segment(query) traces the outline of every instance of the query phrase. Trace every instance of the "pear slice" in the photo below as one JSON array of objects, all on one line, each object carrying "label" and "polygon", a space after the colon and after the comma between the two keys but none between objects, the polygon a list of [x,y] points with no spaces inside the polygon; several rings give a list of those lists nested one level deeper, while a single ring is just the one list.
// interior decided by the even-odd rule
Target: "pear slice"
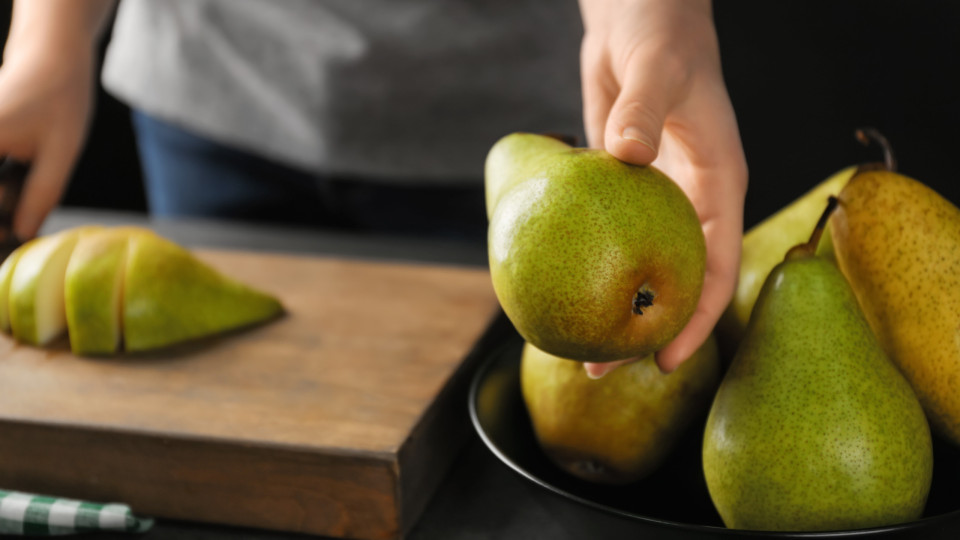
[{"label": "pear slice", "polygon": [[98,230],[81,236],[71,256],[65,273],[64,294],[66,314],[72,352],[81,355],[111,354],[119,350],[122,333],[122,305],[124,274],[130,230],[122,228]]},{"label": "pear slice", "polygon": [[0,267],[0,330],[6,332],[10,332],[9,303],[9,296],[10,284],[14,269],[22,253],[24,248],[20,247],[15,250],[5,259]]},{"label": "pear slice", "polygon": [[277,299],[224,276],[196,258],[186,249],[147,230],[131,232],[125,275],[123,298],[123,329],[125,350],[134,352],[153,349],[249,325],[272,318],[282,313],[283,307]]},{"label": "pear slice", "polygon": [[12,333],[18,340],[35,345],[45,345],[63,333],[66,328],[66,319],[64,301],[64,278],[69,259],[80,234],[80,229],[70,229],[54,234],[38,238],[26,246],[16,263],[10,283],[9,296],[9,314]]}]

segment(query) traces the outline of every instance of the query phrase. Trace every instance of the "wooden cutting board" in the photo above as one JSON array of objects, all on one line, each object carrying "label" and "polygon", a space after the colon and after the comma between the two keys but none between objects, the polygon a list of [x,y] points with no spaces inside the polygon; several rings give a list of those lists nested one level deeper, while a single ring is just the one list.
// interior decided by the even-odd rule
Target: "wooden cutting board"
[{"label": "wooden cutting board", "polygon": [[356,538],[401,538],[416,520],[468,432],[463,391],[468,374],[465,362],[497,311],[488,272],[471,268],[205,250],[196,250],[197,255],[226,274],[279,296],[288,311],[284,318],[252,328],[159,353],[111,358],[82,358],[70,354],[66,339],[45,350],[19,344],[0,334],[0,488],[103,501],[124,501],[142,515]]}]

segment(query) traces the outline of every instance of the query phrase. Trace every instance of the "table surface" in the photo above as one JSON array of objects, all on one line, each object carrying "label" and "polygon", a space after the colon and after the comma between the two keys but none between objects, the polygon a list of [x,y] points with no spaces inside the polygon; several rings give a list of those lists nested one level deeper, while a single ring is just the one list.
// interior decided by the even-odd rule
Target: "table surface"
[{"label": "table surface", "polygon": [[[549,504],[555,496],[532,484],[504,465],[487,449],[471,428],[471,436],[417,524],[408,536],[410,540],[445,539],[543,539],[560,540],[581,536],[558,523]],[[86,223],[148,225],[161,234],[188,247],[202,247],[307,254],[330,254],[376,260],[420,261],[469,266],[486,266],[486,251],[479,246],[448,241],[377,237],[256,225],[198,220],[169,220],[148,218],[144,215],[65,208],[56,211],[48,218],[41,232],[46,233]],[[174,521],[159,519],[151,531],[136,537],[146,540],[281,540],[306,538],[305,535]],[[467,405],[465,398],[462,407],[462,422],[470,423]],[[566,514],[563,520],[568,524],[579,516]],[[583,511],[583,520],[590,520],[589,512]]]}]

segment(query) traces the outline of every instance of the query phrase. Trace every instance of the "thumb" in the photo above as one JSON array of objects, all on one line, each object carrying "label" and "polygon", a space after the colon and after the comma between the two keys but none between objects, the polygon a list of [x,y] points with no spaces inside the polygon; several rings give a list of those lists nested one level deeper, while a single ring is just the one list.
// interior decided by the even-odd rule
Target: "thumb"
[{"label": "thumb", "polygon": [[610,111],[607,121],[604,135],[605,149],[620,160],[639,165],[647,165],[656,158],[665,121],[671,109],[677,101],[676,85],[672,84],[669,77],[662,77],[642,68],[647,63],[641,62],[634,62],[624,77],[620,92]]}]

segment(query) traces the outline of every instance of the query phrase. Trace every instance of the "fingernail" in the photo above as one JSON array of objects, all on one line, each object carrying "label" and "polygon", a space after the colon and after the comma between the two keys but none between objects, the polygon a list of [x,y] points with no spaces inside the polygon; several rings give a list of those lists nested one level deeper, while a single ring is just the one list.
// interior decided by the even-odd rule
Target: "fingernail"
[{"label": "fingernail", "polygon": [[598,380],[604,377],[606,373],[606,372],[602,371],[598,373],[594,373],[585,367],[586,368],[584,368],[588,377],[589,378],[593,380]]},{"label": "fingernail", "polygon": [[645,137],[643,133],[639,128],[628,126],[622,131],[621,136],[624,139],[640,143],[654,151],[656,151],[652,143],[649,142]]},{"label": "fingernail", "polygon": [[674,367],[669,369],[665,369],[663,365],[658,362],[657,365],[659,369],[662,374],[667,375],[671,374],[676,368]]}]

